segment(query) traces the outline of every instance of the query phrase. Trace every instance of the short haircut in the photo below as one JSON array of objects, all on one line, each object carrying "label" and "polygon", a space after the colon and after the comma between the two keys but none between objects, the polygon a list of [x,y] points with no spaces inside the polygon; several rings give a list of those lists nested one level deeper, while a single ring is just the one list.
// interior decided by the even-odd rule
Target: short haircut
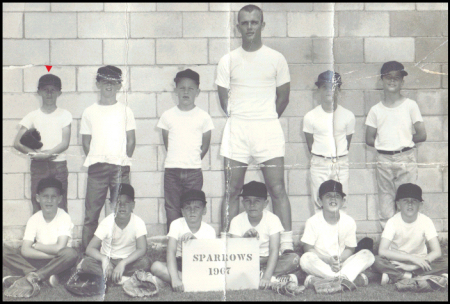
[{"label": "short haircut", "polygon": [[253,12],[255,10],[259,11],[261,16],[261,24],[264,20],[263,19],[263,11],[258,6],[250,4],[251,5],[247,5],[241,8],[238,13],[238,24],[240,20],[240,15],[241,11],[245,11],[249,13]]}]

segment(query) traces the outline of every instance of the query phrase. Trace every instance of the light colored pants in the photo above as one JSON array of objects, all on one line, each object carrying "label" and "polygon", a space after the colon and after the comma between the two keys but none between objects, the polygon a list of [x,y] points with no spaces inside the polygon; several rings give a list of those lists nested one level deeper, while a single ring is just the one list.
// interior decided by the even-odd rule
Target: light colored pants
[{"label": "light colored pants", "polygon": [[303,271],[310,275],[326,279],[332,279],[344,275],[351,281],[353,282],[358,275],[369,267],[374,263],[375,259],[374,255],[367,249],[364,249],[349,257],[342,265],[341,271],[337,272],[332,272],[331,266],[322,261],[316,254],[311,252],[307,252],[303,254],[300,260],[300,265]]},{"label": "light colored pants", "polygon": [[397,188],[401,185],[407,183],[416,183],[418,176],[418,169],[414,149],[393,155],[389,155],[377,153],[377,162],[376,173],[378,188],[378,213],[381,226],[384,228],[388,219],[395,215],[396,211],[395,198]]},{"label": "light colored pants", "polygon": [[343,185],[343,189],[344,193],[348,195],[349,166],[348,156],[344,156],[337,159],[328,159],[313,155],[312,154],[310,170],[311,192],[315,213],[321,210],[321,205],[318,201],[319,188],[322,183],[330,179],[335,180],[339,182]]}]

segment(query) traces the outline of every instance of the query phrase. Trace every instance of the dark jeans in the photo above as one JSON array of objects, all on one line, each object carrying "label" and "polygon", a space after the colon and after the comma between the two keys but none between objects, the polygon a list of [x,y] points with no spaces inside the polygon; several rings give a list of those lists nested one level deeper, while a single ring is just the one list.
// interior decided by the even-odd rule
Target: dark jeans
[{"label": "dark jeans", "polygon": [[30,170],[31,176],[31,198],[33,209],[33,214],[41,210],[40,205],[37,201],[36,198],[37,187],[40,180],[49,177],[53,177],[61,181],[62,185],[64,191],[62,201],[58,206],[68,212],[67,207],[67,199],[68,177],[67,161],[60,161],[56,162],[52,161],[39,161],[31,160]]},{"label": "dark jeans", "polygon": [[[81,262],[80,268],[82,273],[88,273],[96,275],[103,276],[103,273],[101,261],[97,261],[97,260],[89,256],[85,256]],[[145,256],[127,265],[126,266],[123,275],[126,276],[132,276],[134,272],[141,269],[147,272],[151,271],[150,270],[151,262],[149,257]],[[110,259],[110,263],[112,263],[113,267],[116,267],[117,265],[123,259]]]},{"label": "dark jeans", "polygon": [[105,202],[108,189],[110,189],[110,199],[113,209],[117,200],[118,187],[120,183],[130,183],[129,175],[130,171],[130,166],[123,166],[104,163],[96,163],[88,167],[88,175],[87,188],[85,202],[85,212],[84,225],[82,231],[82,249],[86,249],[98,226],[98,219]]},{"label": "dark jeans", "polygon": [[26,275],[31,272],[36,272],[41,280],[46,279],[52,275],[60,273],[64,271],[69,271],[72,266],[76,264],[78,257],[78,252],[74,249],[70,247],[65,247],[58,252],[54,258],[50,259],[32,259],[23,257],[19,248],[13,248],[3,244],[3,266],[5,266],[11,270],[21,275]]},{"label": "dark jeans", "polygon": [[[290,274],[300,270],[300,257],[295,253],[287,253],[279,256],[278,259],[273,275],[274,276]],[[260,257],[260,269],[264,271],[265,273],[267,265],[267,263],[269,258],[268,256],[266,257]]]},{"label": "dark jeans", "polygon": [[169,231],[171,222],[181,217],[182,217],[180,199],[181,195],[191,189],[201,190],[203,185],[203,177],[201,169],[166,168],[164,176],[164,185],[165,205],[167,221],[167,231]]}]

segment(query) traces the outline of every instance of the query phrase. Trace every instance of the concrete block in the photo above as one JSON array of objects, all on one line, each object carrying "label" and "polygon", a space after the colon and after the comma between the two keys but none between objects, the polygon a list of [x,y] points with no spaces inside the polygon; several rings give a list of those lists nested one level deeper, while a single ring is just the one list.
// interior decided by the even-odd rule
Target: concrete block
[{"label": "concrete block", "polygon": [[366,38],[364,44],[365,62],[385,62],[390,60],[393,58],[401,62],[414,62],[415,57],[414,54],[415,46],[413,38],[408,37],[406,38]]},{"label": "concrete block", "polygon": [[288,179],[287,183],[289,192],[287,193],[291,196],[292,195],[308,195],[311,193],[310,192],[309,169],[304,169],[296,170],[298,169],[294,169],[287,171]]},{"label": "concrete block", "polygon": [[344,204],[345,210],[345,212],[355,220],[367,220],[367,212],[366,195],[349,195],[346,199],[346,203]]},{"label": "concrete block", "polygon": [[9,241],[18,240],[22,240],[24,235],[25,227],[26,226],[12,226],[10,227],[4,227],[3,232],[3,241],[7,240]]},{"label": "concrete block", "polygon": [[[157,103],[157,117],[161,117],[164,112],[178,105],[178,99],[177,95],[173,92],[164,92],[156,94]],[[196,106],[205,111],[208,112],[208,97],[209,97],[207,92],[201,92],[195,101]]]},{"label": "concrete block", "polygon": [[432,72],[440,72],[440,64],[428,64],[424,67],[418,66],[412,63],[405,63],[405,69],[408,73],[408,75],[405,79],[405,83],[403,88],[408,89],[429,89],[440,88],[441,84],[440,83],[440,75]]},{"label": "concrete block", "polygon": [[[84,223],[85,208],[85,204],[84,200],[68,200],[68,212],[74,225],[83,225]],[[76,230],[75,227],[74,230]]]},{"label": "concrete block", "polygon": [[141,145],[137,145],[132,158],[133,171],[157,171],[157,146]]},{"label": "concrete block", "polygon": [[154,198],[160,198],[164,197],[163,182],[164,178],[163,177],[163,172],[132,172],[131,173],[133,184],[135,191],[135,198],[145,198],[149,197]]},{"label": "concrete block", "polygon": [[[62,88],[61,87],[62,92],[72,92],[76,91],[75,67],[61,67],[57,66],[52,68],[51,74],[55,75],[61,78]],[[38,89],[39,78],[48,72],[39,66],[29,67],[31,68],[24,69],[24,92],[36,93]],[[59,97],[57,101],[59,103]]]},{"label": "concrete block", "polygon": [[374,194],[368,194],[367,197],[367,215],[368,220],[374,220],[378,221],[379,220],[378,213],[378,195]]},{"label": "concrete block", "polygon": [[127,16],[122,13],[108,13],[104,12],[98,13],[78,13],[78,38],[128,38],[129,34],[128,29],[129,29]]},{"label": "concrete block", "polygon": [[448,3],[416,3],[417,10],[420,11],[425,10],[423,11],[430,10],[437,10],[441,11],[444,10],[448,10]]},{"label": "concrete block", "polygon": [[366,151],[366,147],[365,143],[352,143],[350,147],[350,148],[348,156],[350,164],[350,168],[365,168],[366,158],[365,159]]},{"label": "concrete block", "polygon": [[30,64],[37,65],[42,65],[49,64],[49,40],[19,40],[3,39],[3,66],[12,65],[26,65]]},{"label": "concrete block", "polygon": [[448,164],[448,148],[447,143],[439,143],[425,142],[418,145],[418,163],[431,164],[429,163]]},{"label": "concrete block", "polygon": [[415,38],[415,62],[448,62],[448,38]]},{"label": "concrete block", "polygon": [[2,115],[3,119],[22,119],[25,115],[34,110],[40,107],[39,95],[35,94],[31,94],[9,93],[3,93],[3,111]]},{"label": "concrete block", "polygon": [[49,11],[50,9],[50,3],[35,3],[31,2],[33,3],[3,3],[2,6],[4,12],[7,11],[22,11],[20,12],[27,11]]},{"label": "concrete block", "polygon": [[117,100],[127,105],[131,109],[133,113],[135,118],[152,118],[156,117],[156,94],[153,93],[129,92],[127,94],[121,93],[117,95]]},{"label": "concrete block", "polygon": [[[208,42],[209,54],[209,63],[212,64],[217,64],[219,61],[224,55],[237,48],[241,45],[241,39],[236,38],[230,39],[232,38],[222,38],[214,39],[210,38]],[[269,46],[267,43],[267,40],[264,40],[264,43]]]},{"label": "concrete block", "polygon": [[31,201],[27,200],[2,200],[2,211],[4,215],[15,215],[13,216],[4,216],[3,221],[3,227],[8,226],[25,226],[29,218],[32,214],[32,206]]},{"label": "concrete block", "polygon": [[211,158],[210,155],[210,150],[207,151],[209,152],[207,152],[202,160],[202,171],[204,171],[211,170],[210,159]]},{"label": "concrete block", "polygon": [[310,91],[290,91],[289,103],[284,112],[283,113],[283,117],[294,117],[303,116],[307,113],[313,109],[312,92]]},{"label": "concrete block", "polygon": [[[443,64],[442,67],[442,74],[443,72],[442,81],[442,88],[448,89],[448,64]],[[448,91],[446,91],[446,96],[448,101]]]},{"label": "concrete block", "polygon": [[203,186],[204,191],[207,197],[219,197],[219,198],[223,196],[225,192],[225,183],[224,176],[223,172],[219,171],[204,171],[203,173],[203,177],[204,181]]},{"label": "concrete block", "polygon": [[3,147],[2,160],[3,158],[3,174],[8,173],[22,173],[29,172],[29,160],[28,156],[21,153],[16,150],[12,147]]},{"label": "concrete block", "polygon": [[77,17],[76,13],[52,13],[29,13],[25,14],[25,38],[77,38]]},{"label": "concrete block", "polygon": [[365,6],[365,10],[368,11],[394,11],[401,10],[399,11],[406,10],[415,10],[415,3],[366,3]]},{"label": "concrete block", "polygon": [[224,161],[222,156],[220,156],[220,145],[216,145],[218,144],[214,145],[210,145],[210,150],[211,166],[211,170],[216,170],[223,171],[224,167]]},{"label": "concrete block", "polygon": [[382,233],[381,226],[378,221],[356,221],[357,229],[356,231],[359,233]]},{"label": "concrete block", "polygon": [[184,39],[161,39],[157,40],[156,47],[156,62],[159,64],[206,64],[208,61],[207,55],[208,57],[207,39]]},{"label": "concrete block", "polygon": [[421,212],[426,215],[433,219],[444,219],[442,218],[448,219],[448,195],[445,193],[426,193],[422,196],[424,200],[423,205],[421,209]]},{"label": "concrete block", "polygon": [[176,73],[180,70],[175,66],[157,66],[153,67],[131,67],[131,73],[130,78],[131,88],[134,92],[139,91],[150,92],[173,91],[174,87],[174,80]]},{"label": "concrete block", "polygon": [[335,3],[334,9],[337,11],[358,10],[363,10],[364,8],[364,3]]},{"label": "concrete block", "polygon": [[87,168],[82,166],[85,160],[85,155],[82,147],[81,145],[79,146],[68,146],[70,147],[66,150],[67,164],[69,173],[70,172],[87,172]]},{"label": "concrete block", "polygon": [[147,224],[154,224],[158,223],[158,199],[156,198],[147,198],[143,199],[136,199],[135,203],[135,207],[133,211],[136,215],[140,217]]},{"label": "concrete block", "polygon": [[[342,90],[341,92],[341,96],[339,102],[340,105],[349,110],[356,116],[362,116],[365,114],[364,111],[364,92],[359,90]],[[343,79],[344,83],[343,88],[345,87],[345,79]]]},{"label": "concrete block", "polygon": [[432,219],[432,221],[437,232],[442,232],[443,230],[443,223],[441,219]]},{"label": "concrete block", "polygon": [[448,90],[417,90],[417,98],[416,100],[422,115],[444,115],[448,114]]},{"label": "concrete block", "polygon": [[72,115],[74,119],[80,119],[85,109],[89,106],[96,102],[97,102],[98,97],[96,93],[64,93],[58,98],[57,102],[58,106],[69,111]]},{"label": "concrete block", "polygon": [[314,63],[331,63],[335,62],[334,57],[334,46],[333,39],[329,38],[325,38],[327,39],[312,39],[313,45],[312,59]]},{"label": "concrete block", "polygon": [[350,169],[349,184],[349,194],[367,194],[376,193],[377,189],[376,177],[375,176],[375,171],[371,169]]},{"label": "concrete block", "polygon": [[3,93],[8,92],[15,93],[22,92],[23,88],[23,78],[22,69],[2,69],[2,81]]},{"label": "concrete block", "polygon": [[156,236],[166,235],[167,233],[165,224],[149,224],[151,225],[146,225],[147,231],[147,237]]},{"label": "concrete block", "polygon": [[6,199],[24,199],[24,174],[3,174],[3,200]]},{"label": "concrete block", "polygon": [[156,9],[156,3],[104,3],[104,11],[107,12],[113,11],[116,12],[118,11],[123,12],[142,12],[155,11]]},{"label": "concrete block", "polygon": [[444,232],[448,232],[448,219],[444,219],[442,220],[443,224],[443,230]]},{"label": "concrete block", "polygon": [[214,92],[209,92],[209,114],[213,117],[220,117],[225,118],[226,116],[221,107],[220,102],[217,91],[212,91]]},{"label": "concrete block", "polygon": [[365,89],[381,89],[382,87],[381,80],[379,80],[379,76],[381,65],[377,64],[337,64],[335,69],[339,74],[344,76],[343,83],[344,81],[343,88],[345,85],[345,89],[354,89],[358,90]]},{"label": "concrete block", "polygon": [[215,3],[211,2],[213,3],[209,3],[209,10],[212,11],[225,11],[234,12],[238,11],[243,7],[246,5],[251,4],[261,7],[262,4],[260,3],[242,3],[238,2],[234,3]]},{"label": "concrete block", "polygon": [[207,11],[208,9],[208,3],[157,3],[157,11]]},{"label": "concrete block", "polygon": [[326,12],[302,13],[293,12],[288,14],[288,37],[331,37],[335,35],[335,28],[333,22],[335,22],[334,13]]},{"label": "concrete block", "polygon": [[20,120],[3,120],[2,123],[3,137],[2,142],[3,142],[2,146],[4,147],[7,146],[12,147],[14,143],[15,137],[19,129],[19,125]]},{"label": "concrete block", "polygon": [[314,11],[334,11],[335,9],[335,3],[314,3]]},{"label": "concrete block", "polygon": [[427,133],[427,141],[431,142],[440,141],[444,141],[444,131],[443,133],[444,125],[444,117],[442,116],[427,116],[423,117]]},{"label": "concrete block", "polygon": [[426,193],[435,192],[439,192],[439,193],[443,192],[443,187],[442,170],[438,167],[433,166],[432,168],[418,168],[418,177],[417,184],[421,187],[423,192]]},{"label": "concrete block", "polygon": [[441,36],[442,30],[442,23],[441,12],[432,11],[426,12],[421,12],[413,11],[411,12],[394,12],[390,13],[390,32],[391,36],[410,37],[414,37],[418,36],[422,37],[437,36]]},{"label": "concrete block", "polygon": [[[96,81],[97,71],[100,66],[90,66],[86,67],[78,67],[77,78],[77,92],[95,92],[98,94],[98,98],[100,97],[99,90],[96,85]],[[125,66],[116,66],[122,70],[122,79],[123,79],[121,88],[118,92],[118,96],[125,91],[130,90],[130,78],[129,80],[130,75],[129,68]]]},{"label": "concrete block", "polygon": [[222,198],[212,198],[211,200],[211,204],[212,205],[208,206],[211,210],[211,219],[212,223],[216,223],[220,224],[221,222],[221,207],[223,200]]},{"label": "concrete block", "polygon": [[211,144],[220,144],[222,140],[223,134],[223,130],[225,126],[226,120],[227,119],[221,118],[213,118],[213,123],[215,128],[212,133],[211,138]]},{"label": "concrete block", "polygon": [[80,199],[84,199],[86,194],[88,174],[83,172],[84,173],[77,173],[77,177],[78,185],[77,189],[78,191],[78,198]]},{"label": "concrete block", "polygon": [[119,65],[151,65],[155,64],[155,41],[152,39],[131,39],[121,40],[115,39],[113,40],[104,40],[103,62],[104,64]]},{"label": "concrete block", "polygon": [[312,47],[312,40],[304,38],[268,38],[263,40],[265,45],[278,51],[283,54],[289,64],[300,63],[311,63],[312,61],[311,53]]},{"label": "concrete block", "polygon": [[[102,65],[102,44],[101,40],[88,39],[80,39],[74,40],[68,39],[66,40],[52,40],[51,43],[52,52],[51,55],[51,65]],[[86,56],[87,53],[90,56]]]},{"label": "concrete block", "polygon": [[165,157],[166,159],[167,152],[164,145],[158,145],[157,147],[157,151],[158,155],[157,160],[158,171],[164,171]]},{"label": "concrete block", "polygon": [[291,76],[291,80],[290,84],[291,90],[312,90],[316,89],[315,83],[319,74],[327,70],[332,70],[334,66],[330,64],[300,65],[294,64],[296,65],[289,65],[290,74]]},{"label": "concrete block", "polygon": [[313,3],[280,3],[276,2],[278,3],[263,3],[262,6],[263,11],[286,11],[291,12],[289,11],[296,12],[300,11],[307,12],[312,11],[313,9]]},{"label": "concrete block", "polygon": [[309,196],[291,196],[289,197],[291,208],[292,220],[293,222],[306,221],[308,218],[312,216],[312,204]]},{"label": "concrete block", "polygon": [[338,13],[339,25],[339,37],[348,36],[371,37],[389,36],[389,13],[385,12],[365,12],[347,11],[343,11]]},{"label": "concrete block", "polygon": [[131,21],[130,25],[132,38],[145,38],[168,37],[182,37],[182,13],[178,12],[162,13],[131,13]]},{"label": "concrete block", "polygon": [[184,12],[183,15],[183,37],[229,37],[231,33],[231,29],[233,28],[230,14],[227,12]]},{"label": "concrete block", "polygon": [[305,168],[309,166],[310,160],[310,154],[307,147],[307,143],[286,143],[285,160],[285,169],[292,169]]},{"label": "concrete block", "polygon": [[51,10],[52,12],[63,11],[80,11],[87,12],[98,11],[102,11],[103,9],[103,3],[51,3]]},{"label": "concrete block", "polygon": [[364,62],[363,42],[363,38],[338,38],[334,39],[333,50],[334,62],[339,63],[353,63]]},{"label": "concrete block", "polygon": [[443,139],[444,141],[448,141],[448,116],[444,116],[443,121]]},{"label": "concrete block", "polygon": [[2,15],[3,19],[3,39],[8,38],[22,38],[23,36],[23,14],[21,13],[5,13],[4,11]]},{"label": "concrete block", "polygon": [[140,144],[144,145],[148,144],[152,145],[159,144],[163,144],[162,137],[160,129],[156,127],[158,119],[136,119],[136,132],[135,130],[137,141]]},{"label": "concrete block", "polygon": [[355,132],[352,137],[351,144],[358,143],[364,143],[365,145],[365,134],[366,128],[365,123],[366,117],[356,117],[355,122]]},{"label": "concrete block", "polygon": [[448,37],[448,12],[441,12],[442,24],[442,35]]},{"label": "concrete block", "polygon": [[290,118],[289,119],[289,134],[288,139],[287,141],[291,143],[299,142],[304,143],[306,142],[305,137],[303,131],[303,118],[301,117],[292,117]]}]

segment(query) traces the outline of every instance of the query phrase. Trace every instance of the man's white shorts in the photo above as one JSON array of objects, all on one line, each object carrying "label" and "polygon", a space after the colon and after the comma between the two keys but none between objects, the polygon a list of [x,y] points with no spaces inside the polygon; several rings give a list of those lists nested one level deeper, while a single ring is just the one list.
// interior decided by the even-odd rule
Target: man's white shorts
[{"label": "man's white shorts", "polygon": [[280,123],[278,119],[260,120],[256,120],[242,119],[233,117],[228,119],[224,129],[221,148],[220,155],[239,162],[249,164],[252,156],[258,164],[277,157],[284,157],[285,151],[285,140],[283,131]]}]

